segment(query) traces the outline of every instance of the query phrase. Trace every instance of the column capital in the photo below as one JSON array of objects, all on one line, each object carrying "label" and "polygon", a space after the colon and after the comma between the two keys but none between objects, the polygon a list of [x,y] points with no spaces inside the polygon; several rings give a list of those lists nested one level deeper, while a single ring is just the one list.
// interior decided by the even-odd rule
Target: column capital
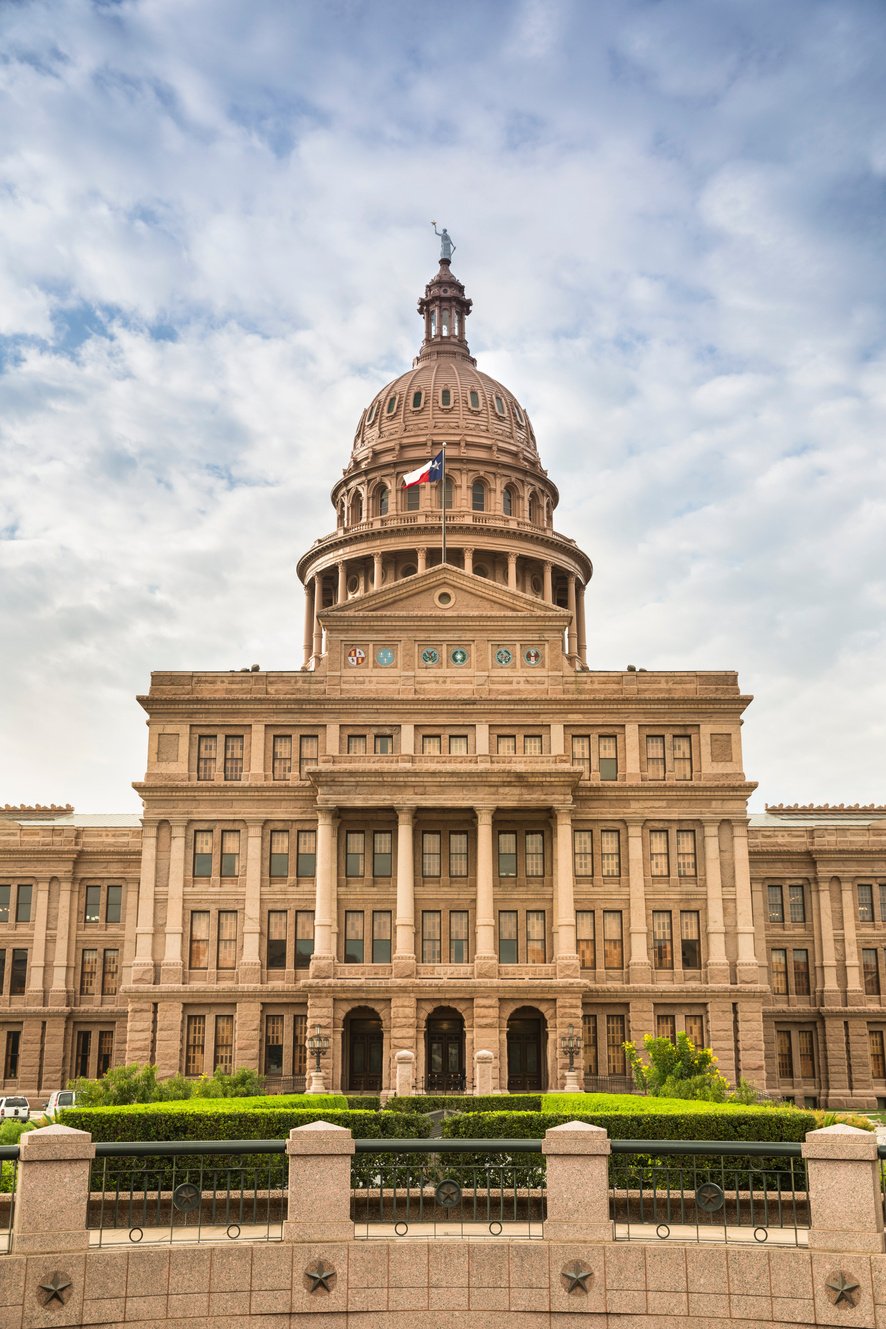
[{"label": "column capital", "polygon": [[318,805],[316,811],[318,821],[327,824],[333,823],[338,814],[338,808],[334,805]]},{"label": "column capital", "polygon": [[493,806],[479,806],[474,809],[478,824],[491,824],[496,808]]},{"label": "column capital", "polygon": [[629,836],[639,834],[641,835],[646,822],[646,818],[626,818],[627,831]]},{"label": "column capital", "polygon": [[408,823],[413,821],[417,810],[414,805],[395,805],[395,809],[398,819],[398,823]]},{"label": "column capital", "polygon": [[261,835],[265,821],[265,817],[245,817],[248,836],[253,837],[256,832]]},{"label": "column capital", "polygon": [[518,553],[514,551],[508,551],[507,556],[509,563],[515,563],[518,557]]}]

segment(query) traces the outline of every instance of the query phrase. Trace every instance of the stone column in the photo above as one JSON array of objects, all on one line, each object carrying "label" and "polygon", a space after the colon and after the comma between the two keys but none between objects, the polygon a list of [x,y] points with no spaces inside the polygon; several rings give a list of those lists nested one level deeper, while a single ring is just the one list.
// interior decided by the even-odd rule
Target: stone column
[{"label": "stone column", "polygon": [[851,1253],[884,1252],[883,1202],[880,1187],[877,1134],[845,1125],[834,1125],[807,1133],[801,1149],[808,1168],[808,1189],[811,1218],[808,1247],[811,1251]]},{"label": "stone column", "polygon": [[[91,1165],[96,1153],[90,1134],[58,1124],[24,1133],[19,1142],[20,1156],[14,1212],[12,1248],[16,1255],[60,1254],[87,1250],[89,1243],[89,1234],[86,1227]],[[62,1310],[62,1323],[74,1323]],[[83,1297],[81,1288],[74,1291],[74,1296]]]},{"label": "stone column", "polygon": [[248,775],[249,781],[258,783],[265,782],[265,724],[261,722],[251,724],[250,753],[250,759]]},{"label": "stone column", "polygon": [[541,1147],[546,1159],[547,1218],[545,1224],[545,1240],[552,1241],[608,1242],[613,1240],[614,1230],[609,1215],[608,1159],[612,1149],[606,1131],[600,1127],[573,1121],[547,1130]]},{"label": "stone column", "polygon": [[739,983],[756,983],[759,977],[756,953],[749,860],[747,823],[733,823],[733,848],[735,875],[737,930],[737,978]]},{"label": "stone column", "polygon": [[409,977],[414,975],[416,963],[415,946],[414,861],[414,807],[397,807],[398,826],[397,833],[396,920],[396,942],[392,965],[392,977]]},{"label": "stone column", "polygon": [[567,592],[568,596],[567,605],[570,616],[570,622],[567,629],[567,654],[573,660],[577,654],[577,628],[576,577],[574,573],[568,573],[568,579]]},{"label": "stone column", "polygon": [[628,783],[640,783],[640,757],[639,724],[628,722],[625,726],[625,778]]},{"label": "stone column", "polygon": [[338,563],[337,570],[337,603],[343,603],[347,596],[347,569],[346,562],[343,560]]},{"label": "stone column", "polygon": [[543,569],[543,597],[546,603],[553,603],[553,587],[552,562],[545,560],[542,565]]},{"label": "stone column", "polygon": [[314,612],[315,579],[311,578],[305,585],[305,609],[303,639],[303,668],[307,668],[311,662],[313,634]]},{"label": "stone column", "polygon": [[344,1242],[353,1240],[354,1226],[350,1216],[350,1169],[355,1147],[350,1131],[320,1121],[291,1129],[286,1149],[289,1160],[288,1199],[288,1217],[283,1226],[283,1242]]},{"label": "stone column", "polygon": [[851,882],[843,879],[841,883],[846,979],[846,997],[847,1005],[862,1005],[862,993],[856,922],[856,904],[855,893]]},{"label": "stone column", "polygon": [[651,980],[651,968],[648,952],[648,933],[646,919],[645,878],[642,833],[642,822],[628,823],[629,917],[630,949],[629,954],[629,974],[631,982],[646,982]]},{"label": "stone column", "polygon": [[311,977],[332,977],[334,957],[332,937],[335,917],[337,893],[336,888],[337,870],[334,848],[334,815],[332,809],[320,807],[317,813],[317,849],[315,895],[314,947],[310,968]]},{"label": "stone column", "polygon": [[323,604],[323,577],[321,573],[317,573],[314,580],[313,630],[312,653],[314,659],[319,660],[322,655],[322,628],[320,620],[320,615]]},{"label": "stone column", "polygon": [[463,551],[464,559],[464,571],[469,574],[473,574],[473,559],[474,551],[473,547],[465,547]]},{"label": "stone column", "polygon": [[578,589],[577,602],[577,640],[578,655],[582,664],[587,665],[587,643],[585,609],[585,586],[581,585]]},{"label": "stone column", "polygon": [[558,977],[580,977],[576,947],[576,931],[574,897],[572,808],[555,808],[555,873],[554,890],[555,956]]},{"label": "stone column", "polygon": [[261,957],[260,953],[261,911],[262,843],[263,822],[250,820],[247,824],[247,845],[242,949],[238,970],[238,978],[241,985],[261,982]]},{"label": "stone column", "polygon": [[821,952],[822,987],[822,1002],[827,1008],[839,1005],[839,991],[830,890],[830,877],[823,880],[816,878],[812,885],[815,909],[818,915]]},{"label": "stone column", "polygon": [[49,878],[37,880],[34,916],[34,933],[28,972],[27,989],[30,1003],[42,1006],[44,1001],[47,920],[49,889]]},{"label": "stone column", "polygon": [[729,970],[725,946],[725,932],[719,835],[719,827],[716,821],[704,823],[704,852],[707,918],[707,980],[711,983],[729,983]]},{"label": "stone column", "polygon": [[420,574],[427,570],[427,548],[423,547],[417,549],[416,553],[417,559],[417,572]]},{"label": "stone column", "polygon": [[381,588],[383,576],[382,554],[379,550],[373,553],[373,589],[377,591]]},{"label": "stone column", "polygon": [[493,977],[498,973],[495,946],[494,894],[493,880],[493,808],[477,808],[477,882],[476,915],[475,970],[476,976]]},{"label": "stone column", "polygon": [[510,589],[517,590],[517,554],[510,551],[507,555],[508,568],[507,577],[507,584]]},{"label": "stone column", "polygon": [[182,950],[183,926],[183,896],[186,822],[172,822],[171,827],[171,837],[164,955],[161,967],[161,981],[165,984],[181,984],[183,973]]},{"label": "stone column", "polygon": [[414,1074],[415,1054],[411,1050],[401,1049],[396,1052],[394,1057],[395,1065],[395,1094],[399,1097],[408,1097],[414,1095]]},{"label": "stone column", "polygon": [[[133,985],[151,985],[154,979],[153,955],[152,951],[154,927],[154,905],[156,874],[156,856],[158,827],[156,823],[144,823],[142,842],[141,870],[138,893],[135,952],[133,959],[131,979]],[[66,935],[68,924],[68,914],[62,920],[62,908],[60,904],[57,936]],[[53,987],[57,986],[54,978]]]},{"label": "stone column", "polygon": [[[59,896],[58,915],[55,934],[55,946],[53,963],[52,986],[48,1002],[52,1006],[65,1006],[69,1004],[68,959],[69,938],[71,930],[71,910],[73,890],[73,883],[70,877],[61,877],[59,881]],[[153,827],[154,834],[156,838],[156,827]],[[149,828],[145,827],[146,836]],[[145,852],[149,849],[146,843]]]}]

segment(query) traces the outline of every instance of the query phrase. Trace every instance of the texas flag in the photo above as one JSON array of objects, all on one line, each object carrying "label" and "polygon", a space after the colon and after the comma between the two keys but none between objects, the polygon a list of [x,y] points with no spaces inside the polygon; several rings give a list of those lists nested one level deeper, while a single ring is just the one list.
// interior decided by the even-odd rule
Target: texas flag
[{"label": "texas flag", "polygon": [[441,480],[444,463],[444,452],[442,448],[439,453],[424,465],[404,475],[402,483],[404,487],[411,487],[418,484]]}]

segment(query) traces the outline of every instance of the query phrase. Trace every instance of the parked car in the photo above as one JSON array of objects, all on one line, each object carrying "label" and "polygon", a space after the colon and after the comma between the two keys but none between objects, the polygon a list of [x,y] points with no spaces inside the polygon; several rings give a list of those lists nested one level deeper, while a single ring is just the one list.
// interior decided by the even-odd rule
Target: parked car
[{"label": "parked car", "polygon": [[30,1117],[30,1105],[27,1098],[20,1096],[0,1097],[0,1119],[17,1119],[27,1121]]},{"label": "parked car", "polygon": [[76,1095],[74,1091],[68,1090],[59,1090],[52,1093],[43,1114],[50,1120],[54,1120],[59,1109],[69,1108],[74,1106],[76,1101]]}]

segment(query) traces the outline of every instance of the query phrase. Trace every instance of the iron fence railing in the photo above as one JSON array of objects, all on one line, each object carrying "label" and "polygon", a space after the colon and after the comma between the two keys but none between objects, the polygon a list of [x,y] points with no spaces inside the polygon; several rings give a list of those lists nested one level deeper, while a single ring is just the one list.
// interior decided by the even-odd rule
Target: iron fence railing
[{"label": "iron fence railing", "polygon": [[0,1254],[7,1254],[11,1249],[19,1150],[17,1145],[0,1146]]}]

